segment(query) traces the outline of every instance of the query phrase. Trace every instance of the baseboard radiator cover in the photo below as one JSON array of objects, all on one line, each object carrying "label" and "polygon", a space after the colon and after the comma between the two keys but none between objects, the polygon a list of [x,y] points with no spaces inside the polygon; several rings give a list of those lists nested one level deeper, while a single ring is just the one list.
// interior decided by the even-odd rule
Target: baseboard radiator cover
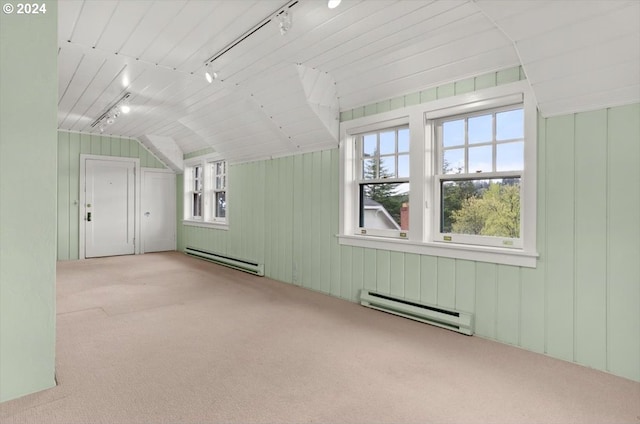
[{"label": "baseboard radiator cover", "polygon": [[264,265],[259,263],[237,258],[218,254],[204,250],[190,247],[186,247],[185,252],[188,255],[209,261],[238,270],[259,276],[264,276]]},{"label": "baseboard radiator cover", "polygon": [[407,300],[369,290],[363,289],[360,294],[360,301],[361,305],[378,310],[429,324],[461,333],[467,335],[473,335],[474,331],[474,316],[470,313]]}]

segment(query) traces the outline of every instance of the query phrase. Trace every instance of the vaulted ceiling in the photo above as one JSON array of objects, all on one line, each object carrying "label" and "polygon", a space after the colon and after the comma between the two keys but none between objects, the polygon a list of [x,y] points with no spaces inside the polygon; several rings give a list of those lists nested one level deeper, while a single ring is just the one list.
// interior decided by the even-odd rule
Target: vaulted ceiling
[{"label": "vaulted ceiling", "polygon": [[[640,101],[640,2],[636,0],[581,1],[577,0],[432,0],[344,0],[336,9],[328,9],[326,0],[126,0],[59,0],[59,75],[58,126],[65,130],[100,133],[98,118],[128,92],[131,111],[103,129],[103,133],[138,138],[166,159],[170,152],[184,154],[212,147],[233,162],[257,159],[337,146],[339,111],[492,71],[522,65],[544,117]],[[291,28],[282,35],[279,26],[284,10],[291,18]],[[210,84],[204,78],[206,62],[219,76]]]}]

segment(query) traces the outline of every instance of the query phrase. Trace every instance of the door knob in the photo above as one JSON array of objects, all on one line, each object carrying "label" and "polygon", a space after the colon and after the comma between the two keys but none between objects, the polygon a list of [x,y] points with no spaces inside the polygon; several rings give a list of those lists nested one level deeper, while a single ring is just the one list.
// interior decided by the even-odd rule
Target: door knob
[{"label": "door knob", "polygon": [[143,214],[147,217],[149,217],[150,216],[150,212],[146,212]]},{"label": "door knob", "polygon": [[89,212],[87,214],[87,221],[92,221],[92,214],[93,213]]}]

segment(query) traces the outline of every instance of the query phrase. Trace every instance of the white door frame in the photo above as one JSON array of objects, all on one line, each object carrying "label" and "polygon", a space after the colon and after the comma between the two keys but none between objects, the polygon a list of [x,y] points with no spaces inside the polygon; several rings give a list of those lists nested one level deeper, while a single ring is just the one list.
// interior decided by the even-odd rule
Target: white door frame
[{"label": "white door frame", "polygon": [[86,154],[81,154],[80,158],[79,215],[79,259],[82,260],[86,259],[85,254],[85,236],[86,206],[85,198],[86,186],[85,178],[86,168],[86,160],[110,161],[125,162],[130,162],[134,163],[135,182],[134,209],[134,234],[135,240],[134,244],[135,254],[140,254],[140,204],[141,188],[140,180],[141,176],[140,169],[140,159],[136,158],[118,157]]},{"label": "white door frame", "polygon": [[[176,174],[173,170],[160,168],[151,168],[143,167],[141,170],[141,185],[140,196],[142,196],[143,189],[142,184],[144,184],[145,180],[146,173],[151,172],[172,174]],[[176,218],[174,221],[175,246],[177,249],[177,195],[174,191],[173,205],[176,210]],[[140,235],[139,239],[140,241],[139,245],[140,253],[144,255],[144,247],[142,229],[142,225],[140,225]],[[142,219],[143,210],[141,208],[138,217]],[[177,177],[175,180],[177,189]],[[138,246],[136,244],[136,249]]]}]

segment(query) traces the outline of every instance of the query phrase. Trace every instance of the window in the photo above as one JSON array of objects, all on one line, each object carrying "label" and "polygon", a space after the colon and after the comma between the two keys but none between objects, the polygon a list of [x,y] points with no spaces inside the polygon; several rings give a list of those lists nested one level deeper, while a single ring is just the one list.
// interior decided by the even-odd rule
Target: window
[{"label": "window", "polygon": [[202,199],[203,179],[203,167],[199,165],[189,168],[189,182],[188,186],[189,190],[189,198],[190,212],[188,216],[190,219],[197,220],[202,220],[202,205],[203,197]]},{"label": "window", "polygon": [[212,169],[212,174],[214,179],[213,188],[213,196],[212,203],[214,206],[213,217],[217,220],[226,220],[226,161],[216,161],[209,164]]},{"label": "window", "polygon": [[363,134],[357,137],[356,146],[359,153],[358,189],[359,195],[359,228],[361,234],[373,234],[383,236],[407,237],[409,226],[408,214],[409,194],[409,128],[405,127],[391,129]]},{"label": "window", "polygon": [[184,175],[185,198],[184,203],[184,222],[189,225],[198,225],[215,226],[220,225],[227,226],[227,192],[228,188],[227,165],[226,161],[213,157],[204,157],[186,163]]},{"label": "window", "polygon": [[438,159],[435,194],[436,195],[438,238],[444,241],[492,246],[521,247],[520,220],[520,198],[522,175],[524,168],[524,111],[521,104],[437,120],[435,124]]},{"label": "window", "polygon": [[537,111],[526,80],[510,84],[348,121],[341,125],[341,191],[340,244],[531,267],[536,266],[536,141]]}]

